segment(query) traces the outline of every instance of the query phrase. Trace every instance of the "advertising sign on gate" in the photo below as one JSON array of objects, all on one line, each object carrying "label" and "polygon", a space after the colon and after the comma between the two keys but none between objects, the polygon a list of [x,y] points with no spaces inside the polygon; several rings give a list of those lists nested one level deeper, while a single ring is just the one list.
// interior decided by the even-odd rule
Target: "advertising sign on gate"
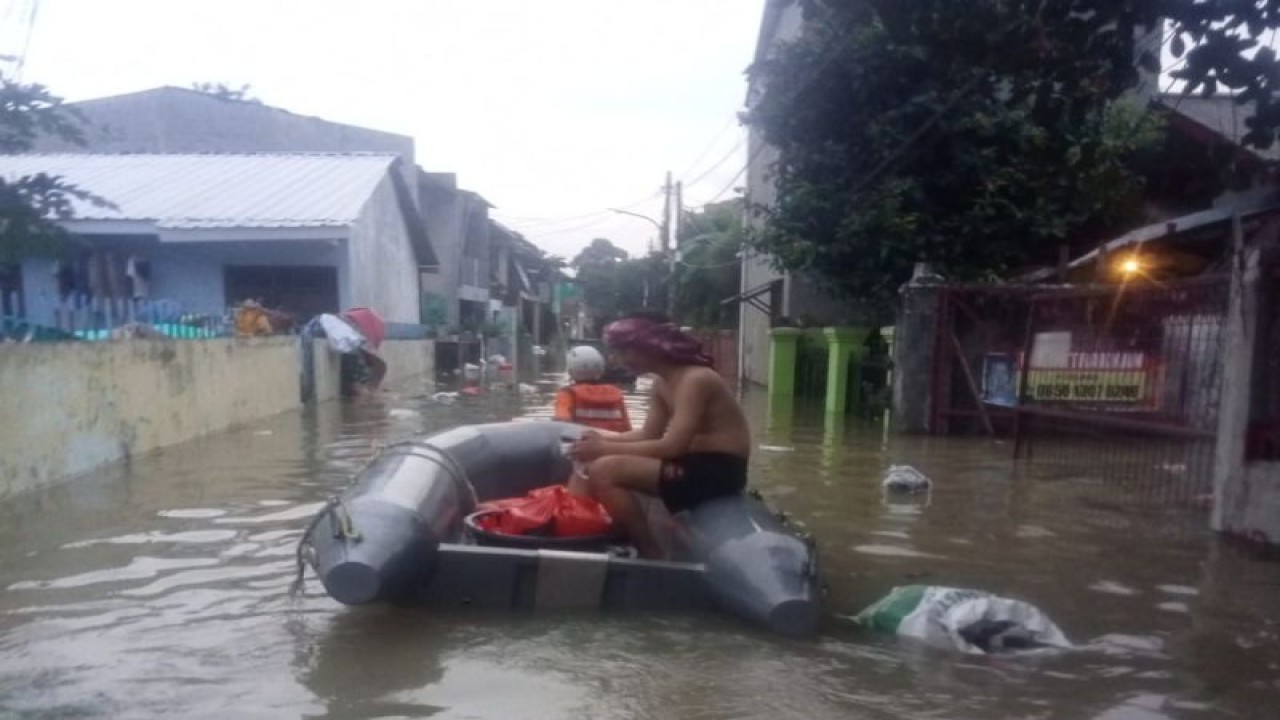
[{"label": "advertising sign on gate", "polygon": [[[1061,403],[1108,404],[1120,409],[1154,409],[1158,401],[1159,360],[1154,354],[1140,351],[1071,351],[1069,333],[1044,333],[1037,337],[1026,376],[1025,398],[1031,401]],[[989,355],[985,362],[984,382],[985,400],[990,404],[1012,405],[1012,390],[1021,377],[1023,362],[1021,354]]]}]

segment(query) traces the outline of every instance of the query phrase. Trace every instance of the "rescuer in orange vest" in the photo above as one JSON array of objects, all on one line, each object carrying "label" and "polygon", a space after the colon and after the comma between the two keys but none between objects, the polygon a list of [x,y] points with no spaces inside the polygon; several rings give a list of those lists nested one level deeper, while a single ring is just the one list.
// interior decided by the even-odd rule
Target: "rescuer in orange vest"
[{"label": "rescuer in orange vest", "polygon": [[605,371],[605,361],[600,352],[589,346],[576,346],[569,351],[567,357],[567,367],[572,383],[559,390],[556,396],[554,419],[574,423],[597,429],[614,432],[630,432],[631,426],[622,391],[615,386],[599,382]]}]

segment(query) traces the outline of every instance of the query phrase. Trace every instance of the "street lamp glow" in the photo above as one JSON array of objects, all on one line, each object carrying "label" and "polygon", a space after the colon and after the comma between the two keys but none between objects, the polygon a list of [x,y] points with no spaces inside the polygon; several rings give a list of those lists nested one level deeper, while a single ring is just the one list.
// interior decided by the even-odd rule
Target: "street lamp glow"
[{"label": "street lamp glow", "polygon": [[1130,257],[1123,260],[1120,264],[1120,269],[1123,275],[1129,277],[1139,273],[1142,269],[1142,263],[1137,257]]}]

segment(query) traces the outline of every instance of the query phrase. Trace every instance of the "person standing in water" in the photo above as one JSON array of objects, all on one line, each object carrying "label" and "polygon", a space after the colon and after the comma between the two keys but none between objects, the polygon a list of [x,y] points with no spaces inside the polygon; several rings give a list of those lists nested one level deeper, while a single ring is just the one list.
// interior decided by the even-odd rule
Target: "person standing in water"
[{"label": "person standing in water", "polygon": [[611,437],[589,431],[569,450],[573,460],[587,465],[586,482],[570,490],[594,496],[625,531],[643,558],[660,558],[664,554],[633,491],[659,497],[672,514],[689,509],[714,498],[740,493],[745,489],[751,444],[750,430],[742,408],[696,339],[662,317],[634,315],[618,320],[605,328],[604,339],[609,350],[634,373],[655,375],[649,410],[643,428]]}]

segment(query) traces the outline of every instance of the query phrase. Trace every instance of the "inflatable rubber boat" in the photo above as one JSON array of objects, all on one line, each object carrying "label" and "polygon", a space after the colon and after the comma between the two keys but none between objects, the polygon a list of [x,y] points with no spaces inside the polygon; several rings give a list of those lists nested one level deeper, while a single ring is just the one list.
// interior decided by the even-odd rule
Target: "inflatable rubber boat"
[{"label": "inflatable rubber boat", "polygon": [[583,428],[559,422],[513,422],[459,427],[430,437],[387,447],[364,469],[348,493],[329,502],[316,516],[299,544],[300,562],[310,563],[330,596],[347,605],[386,603],[503,608],[720,609],[775,632],[796,636],[812,634],[818,626],[820,595],[817,554],[812,542],[750,494],[720,498],[671,517],[656,500],[648,505],[651,526],[673,559],[658,561],[634,558],[619,538],[539,538],[506,536],[506,542],[496,542],[473,523],[479,503],[514,496],[564,481],[572,470],[561,443],[577,438]]}]

